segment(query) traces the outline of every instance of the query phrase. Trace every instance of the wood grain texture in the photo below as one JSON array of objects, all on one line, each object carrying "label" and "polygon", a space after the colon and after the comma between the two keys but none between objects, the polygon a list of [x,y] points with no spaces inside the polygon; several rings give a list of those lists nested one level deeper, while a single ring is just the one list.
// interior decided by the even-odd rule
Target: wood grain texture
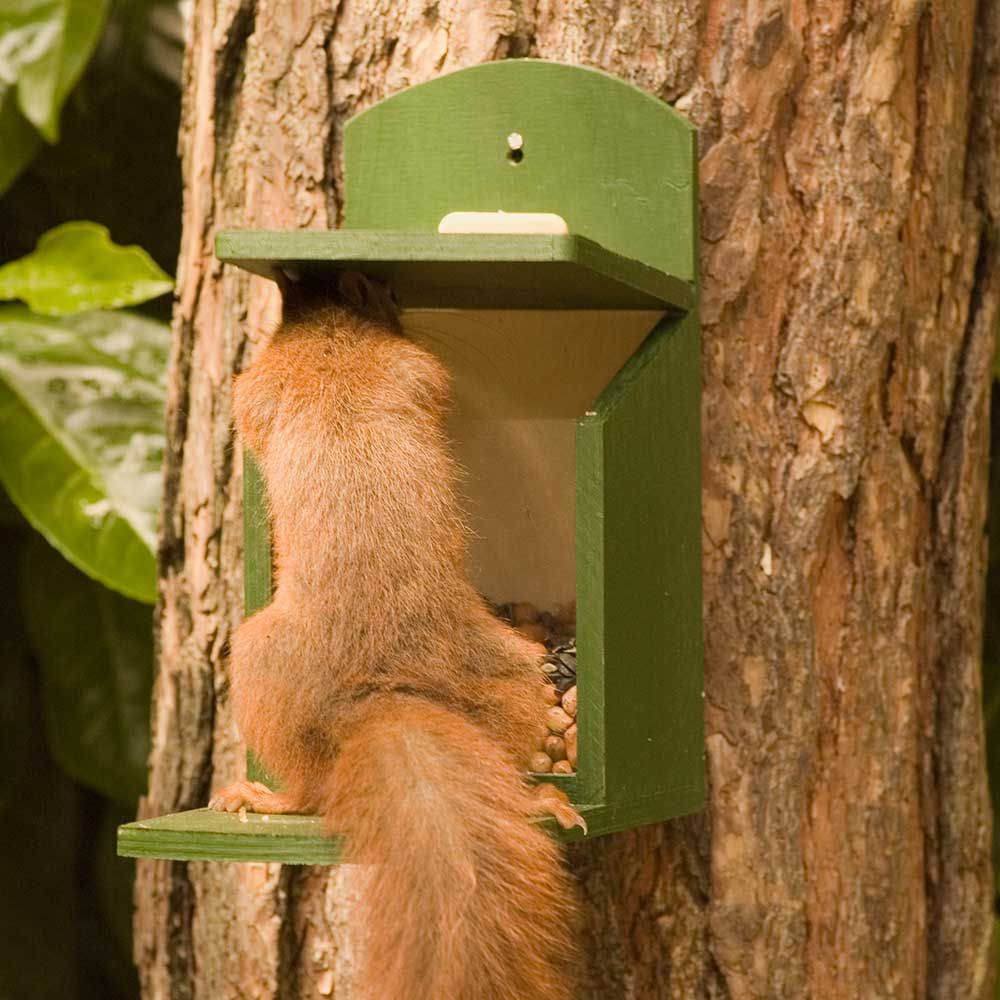
[{"label": "wood grain texture", "polygon": [[[446,234],[345,229],[333,231],[223,231],[215,240],[218,258],[270,278],[286,267],[299,274],[319,273],[332,268],[356,269],[389,283],[403,309],[589,309],[671,311],[691,309],[697,299],[691,282],[611,251],[592,240],[576,235],[504,234]],[[419,182],[411,190],[422,190]]]},{"label": "wood grain texture", "polygon": [[[177,861],[213,861],[272,862],[288,865],[335,865],[340,861],[342,842],[339,837],[323,836],[321,819],[316,816],[239,814],[223,813],[202,808],[134,822],[118,827],[118,852],[121,856],[139,858],[164,858]],[[692,813],[704,802],[703,783],[688,777],[686,782],[642,797],[622,795],[618,801],[594,805],[580,805],[577,810],[587,823],[589,835],[600,836],[635,827],[653,816]],[[584,832],[578,827],[563,831],[551,818],[533,820],[558,840],[570,843],[581,840]],[[538,775],[538,780],[551,780],[553,775]],[[700,759],[690,770],[700,769]],[[258,779],[272,784],[265,775]]]},{"label": "wood grain texture", "polygon": [[[272,306],[266,289],[213,263],[210,237],[217,226],[325,227],[339,217],[341,128],[347,116],[402,87],[459,66],[525,53],[598,65],[677,103],[700,128],[703,291],[703,548],[710,809],[702,816],[638,830],[572,850],[588,904],[588,998],[984,998],[990,995],[991,875],[979,695],[988,386],[998,305],[1000,14],[991,2],[724,0],[500,2],[280,4],[273,0],[197,0],[188,55],[183,151],[187,189],[171,392],[154,743],[147,815],[202,804],[209,784],[231,779],[241,764],[226,697],[224,643],[239,614],[239,474],[228,426],[229,377],[258,341]],[[167,863],[141,865],[137,945],[146,997],[348,997],[351,872]]]}]

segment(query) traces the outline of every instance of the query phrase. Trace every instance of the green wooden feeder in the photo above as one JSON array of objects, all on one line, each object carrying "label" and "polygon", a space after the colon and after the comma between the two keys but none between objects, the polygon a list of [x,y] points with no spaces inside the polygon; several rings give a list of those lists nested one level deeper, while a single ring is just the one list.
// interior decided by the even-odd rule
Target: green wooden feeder
[{"label": "green wooden feeder", "polygon": [[[700,390],[697,255],[696,136],[691,126],[668,106],[618,79],[593,70],[534,60],[507,60],[452,73],[390,97],[348,122],[345,132],[345,228],[336,231],[220,232],[215,245],[220,259],[270,277],[282,269],[304,274],[347,267],[387,280],[398,296],[408,334],[441,356],[454,374],[455,409],[449,432],[468,475],[464,489],[475,536],[469,569],[480,591],[495,601],[529,600],[544,608],[577,599],[579,761],[576,775],[540,775],[565,787],[595,836],[695,811],[704,800],[702,645],[700,555]],[[231,815],[200,809],[120,827],[118,853],[136,857],[333,863],[340,853],[337,838],[323,838],[316,817]],[[246,607],[251,613],[271,599],[270,552],[261,483],[249,461],[246,480]],[[455,212],[554,213],[566,222],[567,233],[438,233],[442,217]]]}]

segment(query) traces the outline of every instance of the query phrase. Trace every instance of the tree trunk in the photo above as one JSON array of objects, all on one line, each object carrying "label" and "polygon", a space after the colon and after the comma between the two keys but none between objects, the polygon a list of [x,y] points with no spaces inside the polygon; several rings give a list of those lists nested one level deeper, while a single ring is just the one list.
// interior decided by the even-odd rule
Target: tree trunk
[{"label": "tree trunk", "polygon": [[[1000,281],[995,225],[1000,213],[1000,10],[989,0],[783,0],[559,0],[426,3],[196,0],[187,58],[182,148],[186,193],[172,364],[151,782],[144,815],[199,806],[243,767],[227,695],[226,647],[241,610],[241,468],[229,425],[230,385],[277,315],[274,288],[214,261],[211,240],[217,227],[329,228],[339,221],[341,129],[347,117],[400,88],[481,60],[529,55],[602,67],[677,105],[700,127],[704,330],[704,541],[709,807],[703,815],[600,840],[571,851],[588,909],[586,998],[985,998],[991,994],[992,877],[979,679],[983,594],[989,384]],[[147,999],[349,997],[351,870],[142,862],[138,885],[137,956]]]}]

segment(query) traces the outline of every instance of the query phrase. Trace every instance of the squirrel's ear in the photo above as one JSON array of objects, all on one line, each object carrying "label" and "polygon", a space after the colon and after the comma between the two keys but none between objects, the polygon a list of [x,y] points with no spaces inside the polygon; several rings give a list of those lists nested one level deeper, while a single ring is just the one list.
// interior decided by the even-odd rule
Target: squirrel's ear
[{"label": "squirrel's ear", "polygon": [[358,315],[383,324],[397,333],[401,332],[395,296],[388,286],[357,271],[342,271],[320,275],[303,275],[287,270],[282,270],[275,276],[283,295],[283,318],[286,323],[302,320],[313,314],[327,313],[341,304]]},{"label": "squirrel's ear", "polygon": [[388,286],[357,271],[343,271],[338,274],[337,287],[340,299],[359,313],[385,323],[397,331],[400,329],[398,317],[398,304],[394,293]]},{"label": "squirrel's ear", "polygon": [[352,307],[359,312],[366,313],[371,309],[371,297],[368,279],[358,271],[343,271],[338,273],[337,280],[337,287],[340,300]]},{"label": "squirrel's ear", "polygon": [[298,270],[288,267],[282,267],[277,269],[274,275],[274,279],[283,296],[290,294],[293,287],[301,283],[303,279],[303,275]]},{"label": "squirrel's ear", "polygon": [[304,275],[294,269],[282,268],[277,271],[275,279],[282,293],[282,318],[284,323],[297,322],[303,320],[312,314],[328,310],[336,303],[339,292],[335,280],[329,277],[310,275]]}]

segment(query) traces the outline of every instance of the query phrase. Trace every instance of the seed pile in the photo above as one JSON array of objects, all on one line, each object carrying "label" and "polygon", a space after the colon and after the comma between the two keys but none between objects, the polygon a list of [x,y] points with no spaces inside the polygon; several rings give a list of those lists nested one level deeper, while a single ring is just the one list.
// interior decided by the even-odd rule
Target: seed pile
[{"label": "seed pile", "polygon": [[501,605],[495,609],[498,616],[511,624],[527,637],[545,645],[547,654],[541,667],[551,687],[546,688],[546,699],[550,707],[546,711],[544,725],[529,763],[530,772],[571,774],[575,772],[577,760],[577,699],[575,623],[575,606],[567,605],[552,612],[539,612],[535,606],[526,601]]}]

